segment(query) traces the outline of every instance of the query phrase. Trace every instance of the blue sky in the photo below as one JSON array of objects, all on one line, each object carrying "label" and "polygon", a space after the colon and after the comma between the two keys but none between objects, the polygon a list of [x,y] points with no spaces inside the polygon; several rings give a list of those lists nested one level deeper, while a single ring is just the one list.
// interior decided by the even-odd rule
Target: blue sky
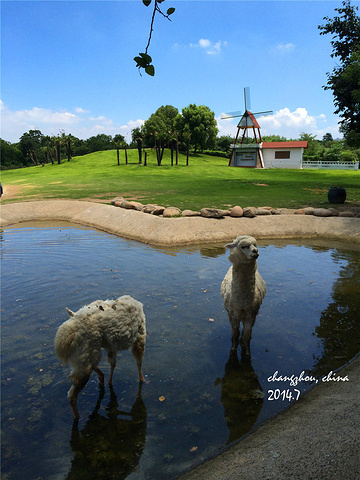
[{"label": "blue sky", "polygon": [[[336,65],[331,56],[330,36],[319,36],[318,25],[323,23],[323,16],[333,17],[342,1],[209,1],[166,0],[162,5],[164,9],[176,7],[171,22],[157,15],[150,51],[156,70],[155,78],[139,74],[132,57],[145,50],[150,24],[152,7],[146,8],[140,0],[126,1],[13,1],[3,0],[1,6],[2,36],[2,73],[1,96],[2,124],[1,138],[14,143],[29,129],[38,128],[46,135],[56,135],[62,130],[83,139],[101,133],[113,135],[120,133],[130,139],[131,129],[142,124],[159,106],[171,104],[180,110],[191,103],[207,105],[215,113],[221,134],[236,134],[236,121],[219,119],[224,112],[244,109],[243,89],[250,86],[252,111],[273,110],[274,114],[259,120],[263,135],[276,134],[297,139],[301,132],[316,134],[320,139],[327,131],[338,137],[338,118],[334,114],[332,93],[321,88],[326,82],[326,74]],[[352,1],[358,7],[360,2]]]}]

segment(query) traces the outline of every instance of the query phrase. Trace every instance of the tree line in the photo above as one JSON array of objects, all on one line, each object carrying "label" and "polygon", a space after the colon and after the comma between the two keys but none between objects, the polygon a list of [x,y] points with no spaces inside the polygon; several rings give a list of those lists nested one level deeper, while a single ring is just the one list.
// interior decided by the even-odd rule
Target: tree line
[{"label": "tree line", "polygon": [[156,110],[142,126],[131,130],[131,142],[127,143],[124,136],[120,134],[114,136],[103,134],[99,134],[84,140],[62,131],[56,136],[43,135],[40,130],[30,130],[21,136],[19,142],[13,144],[1,139],[2,160],[1,169],[17,168],[48,163],[59,164],[63,161],[70,161],[72,157],[105,150],[117,149],[119,163],[119,150],[128,148],[137,148],[139,153],[139,162],[143,163],[144,149],[153,147],[156,151],[158,165],[161,165],[165,148],[170,148],[177,161],[177,156],[179,151],[185,152],[189,155],[190,148],[193,148],[195,153],[202,152],[206,149],[217,149],[217,136],[218,130],[214,112],[207,106],[191,104],[179,113],[178,109],[170,105],[162,106]]},{"label": "tree line", "polygon": [[[176,108],[168,105],[159,108],[142,126],[133,129],[131,142],[127,143],[121,133],[114,136],[99,134],[84,140],[62,133],[56,137],[43,135],[40,130],[32,130],[22,135],[19,142],[13,144],[1,139],[1,169],[12,169],[48,163],[57,164],[64,162],[71,161],[72,157],[107,150],[117,150],[117,161],[120,165],[120,156],[119,151],[123,150],[125,154],[125,161],[127,165],[127,149],[138,149],[138,163],[147,165],[147,154],[149,149],[156,150],[157,165],[161,165],[165,148],[170,149],[171,165],[177,165],[179,152],[186,154],[186,165],[189,165],[190,149],[195,155],[197,152],[229,158],[231,151],[230,145],[235,143],[235,136],[215,136],[218,130],[214,122],[210,121],[212,112],[206,106],[201,109],[209,118],[208,125],[205,121],[195,124],[195,119],[190,115],[179,118]],[[269,135],[261,137],[263,142],[280,142],[298,140],[308,141],[308,148],[304,150],[304,160],[349,161],[360,161],[360,148],[354,148],[353,144],[345,139],[333,139],[331,133],[326,133],[320,141],[315,135],[302,132],[298,139],[287,138],[279,135]],[[244,143],[254,143],[255,139],[251,137],[245,137]],[[196,110],[192,105],[190,111]]]}]

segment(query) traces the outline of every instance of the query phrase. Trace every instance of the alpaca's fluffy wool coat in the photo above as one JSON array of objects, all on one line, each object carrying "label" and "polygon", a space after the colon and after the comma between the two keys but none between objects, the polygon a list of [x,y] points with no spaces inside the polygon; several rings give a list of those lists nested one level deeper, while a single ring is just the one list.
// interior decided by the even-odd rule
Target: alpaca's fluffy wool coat
[{"label": "alpaca's fluffy wool coat", "polygon": [[240,322],[242,322],[244,327],[242,338],[247,355],[250,355],[250,344],[252,329],[261,304],[266,292],[266,284],[257,270],[257,259],[259,255],[255,238],[245,235],[236,238],[231,244],[226,245],[230,250],[229,259],[233,265],[229,269],[223,280],[221,287],[221,294],[223,298],[224,305],[228,313],[233,335],[232,340],[232,349],[235,350],[238,345]]},{"label": "alpaca's fluffy wool coat", "polygon": [[145,318],[142,304],[129,296],[122,296],[115,300],[99,300],[83,307],[75,313],[69,312],[72,317],[60,326],[55,337],[55,351],[57,355],[64,363],[68,362],[72,368],[71,376],[82,377],[84,373],[89,374],[98,364],[101,358],[101,347],[109,353],[130,348],[139,340],[143,340],[144,345],[146,333]]}]

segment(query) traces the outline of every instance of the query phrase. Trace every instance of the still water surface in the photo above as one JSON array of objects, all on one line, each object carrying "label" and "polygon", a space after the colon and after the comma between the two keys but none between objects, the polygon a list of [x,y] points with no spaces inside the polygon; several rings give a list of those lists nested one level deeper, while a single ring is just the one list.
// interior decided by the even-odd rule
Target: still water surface
[{"label": "still water surface", "polygon": [[[283,376],[299,375],[302,371],[318,379],[344,364],[360,351],[358,320],[360,309],[360,253],[346,246],[302,241],[279,243],[260,243],[259,270],[267,284],[267,291],[253,330],[251,362],[230,357],[231,331],[220,293],[220,284],[230,265],[224,246],[217,245],[176,248],[156,248],[86,228],[58,223],[54,225],[35,224],[1,231],[2,275],[2,301],[1,314],[2,336],[2,478],[12,480],[25,479],[172,479],[189,467],[219,452],[226,445],[242,437],[256,425],[277,413],[290,404],[284,393],[278,400],[270,401],[268,391],[278,389],[300,397],[311,382],[302,382],[294,388],[288,383],[271,383],[267,379],[276,372]],[[104,395],[99,392],[95,373],[77,401],[81,417],[78,426],[74,426],[66,395],[71,382],[67,379],[68,367],[61,366],[53,351],[53,340],[57,327],[68,318],[65,307],[75,310],[97,299],[115,298],[124,294],[131,295],[143,303],[147,322],[147,343],[143,366],[146,381],[139,391],[136,363],[130,352],[119,352],[113,390],[106,386]],[[109,369],[104,357],[101,367],[107,376]]]}]

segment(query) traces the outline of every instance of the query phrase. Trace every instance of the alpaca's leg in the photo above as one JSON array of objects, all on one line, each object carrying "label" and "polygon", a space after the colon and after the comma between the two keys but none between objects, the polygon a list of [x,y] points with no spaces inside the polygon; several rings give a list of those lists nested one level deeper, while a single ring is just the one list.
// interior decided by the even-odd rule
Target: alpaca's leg
[{"label": "alpaca's leg", "polygon": [[139,379],[141,383],[144,381],[144,378],[142,370],[142,362],[145,350],[145,338],[143,337],[139,337],[135,342],[132,348],[132,353],[136,360],[138,368],[139,374]]},{"label": "alpaca's leg", "polygon": [[110,385],[112,385],[112,382],[114,370],[116,366],[116,361],[117,353],[115,352],[109,351],[107,354],[107,358],[110,365],[110,373],[108,383]]},{"label": "alpaca's leg", "polygon": [[79,378],[74,376],[72,382],[73,382],[67,396],[74,416],[75,420],[79,420],[79,413],[77,407],[77,399],[78,395],[80,392],[86,385],[89,379],[90,375],[90,372],[89,374],[83,377]]},{"label": "alpaca's leg", "polygon": [[251,355],[250,347],[250,343],[252,335],[252,328],[253,326],[251,322],[245,322],[243,326],[243,330],[241,340],[242,345],[244,346],[245,354],[245,355],[250,357]]},{"label": "alpaca's leg", "polygon": [[104,373],[97,367],[95,367],[94,370],[98,375],[100,384],[103,386],[104,384]]},{"label": "alpaca's leg", "polygon": [[231,350],[236,351],[238,347],[239,343],[240,331],[240,320],[230,315],[229,314],[229,318],[232,330],[232,345]]}]

